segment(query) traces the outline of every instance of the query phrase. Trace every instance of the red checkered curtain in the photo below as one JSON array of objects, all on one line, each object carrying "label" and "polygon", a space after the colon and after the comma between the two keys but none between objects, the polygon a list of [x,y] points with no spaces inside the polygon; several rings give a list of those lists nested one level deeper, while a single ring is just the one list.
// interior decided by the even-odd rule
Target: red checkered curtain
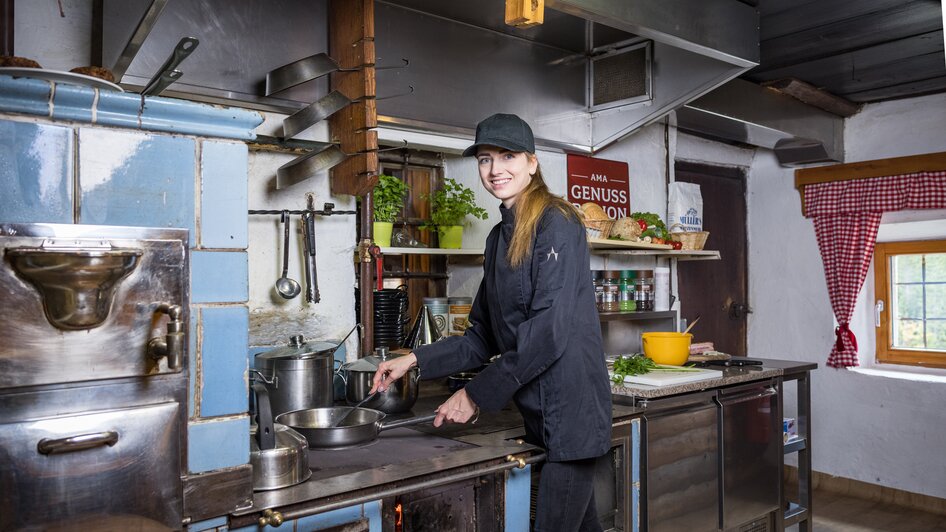
[{"label": "red checkered curtain", "polygon": [[869,269],[882,212],[913,209],[946,209],[946,171],[940,172],[923,172],[894,176],[811,184],[804,187],[805,216],[813,219],[817,239],[823,262],[829,296],[837,322],[835,343],[826,364],[836,368],[858,366],[856,337],[848,327],[857,296]]}]

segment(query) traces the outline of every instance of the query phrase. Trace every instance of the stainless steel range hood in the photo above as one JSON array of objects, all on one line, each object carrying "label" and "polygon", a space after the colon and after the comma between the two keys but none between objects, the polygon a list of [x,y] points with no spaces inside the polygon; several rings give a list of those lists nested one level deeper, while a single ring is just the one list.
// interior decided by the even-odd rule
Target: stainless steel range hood
[{"label": "stainless steel range hood", "polygon": [[822,162],[843,162],[843,118],[806,104],[773,89],[765,88],[747,80],[733,80],[704,96],[690,102],[676,111],[677,128],[708,137],[772,149],[782,166],[794,166]]},{"label": "stainless steel range hood", "polygon": [[[412,95],[377,102],[380,124],[469,137],[477,121],[494,112],[516,112],[533,124],[539,144],[594,153],[745,72],[759,62],[757,11],[739,0],[547,0],[544,25],[521,30],[503,24],[505,0],[376,0],[375,9],[377,67],[398,65],[403,57],[411,62],[407,69],[377,71],[378,97],[406,93],[413,86]],[[201,45],[180,67],[185,75],[163,94],[214,102],[241,102],[256,109],[294,112],[328,92],[324,79],[297,86],[276,98],[263,96],[262,83],[268,71],[301,58],[327,51],[326,0],[279,0],[234,2],[225,0],[169,0],[148,33],[138,26],[153,0],[103,0],[103,58],[107,66],[119,61],[132,35],[147,35],[120,82],[132,88],[148,81],[183,35],[199,38]],[[635,74],[647,87],[646,97],[629,98],[625,105],[593,105],[594,61],[643,47],[647,50],[646,72]]]}]

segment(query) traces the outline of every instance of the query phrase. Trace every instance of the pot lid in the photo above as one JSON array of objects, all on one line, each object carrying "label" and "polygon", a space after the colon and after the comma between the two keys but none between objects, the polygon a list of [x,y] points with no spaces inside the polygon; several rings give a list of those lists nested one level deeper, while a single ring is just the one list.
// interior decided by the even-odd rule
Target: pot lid
[{"label": "pot lid", "polygon": [[273,349],[256,355],[256,359],[269,360],[280,359],[284,360],[293,359],[305,359],[326,356],[333,356],[339,344],[319,341],[307,341],[303,335],[293,335],[289,341],[289,345]]},{"label": "pot lid", "polygon": [[355,361],[345,364],[342,368],[348,371],[358,371],[375,372],[382,361],[394,359],[404,355],[389,353],[386,348],[379,347],[375,351],[377,355],[369,355]]}]

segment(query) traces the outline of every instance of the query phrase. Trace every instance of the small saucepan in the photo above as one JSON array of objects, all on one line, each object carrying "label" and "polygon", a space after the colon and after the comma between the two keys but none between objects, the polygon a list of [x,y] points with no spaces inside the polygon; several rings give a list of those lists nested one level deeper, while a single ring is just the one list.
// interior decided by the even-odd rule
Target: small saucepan
[{"label": "small saucepan", "polygon": [[339,448],[368,443],[375,440],[381,431],[400,427],[409,426],[430,422],[436,418],[436,414],[385,422],[383,420],[386,415],[381,411],[365,408],[357,408],[347,416],[341,426],[333,426],[336,420],[350,412],[353,407],[327,407],[300,410],[284,413],[276,417],[276,422],[288,426],[303,435],[306,439],[310,448]]}]

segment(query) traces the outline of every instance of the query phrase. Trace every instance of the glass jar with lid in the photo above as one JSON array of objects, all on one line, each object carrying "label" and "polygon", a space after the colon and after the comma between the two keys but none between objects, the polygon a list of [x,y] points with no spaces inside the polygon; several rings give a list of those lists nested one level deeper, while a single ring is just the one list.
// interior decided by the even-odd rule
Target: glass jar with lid
[{"label": "glass jar with lid", "polygon": [[654,287],[653,270],[641,270],[637,272],[637,278],[634,284],[634,297],[637,311],[654,311]]},{"label": "glass jar with lid", "polygon": [[603,297],[601,310],[605,312],[614,312],[620,310],[620,272],[616,270],[607,270],[603,272]]},{"label": "glass jar with lid", "polygon": [[620,272],[619,291],[619,311],[633,311],[637,309],[634,294],[634,284],[636,277],[636,273],[632,270],[623,270]]},{"label": "glass jar with lid", "polygon": [[601,312],[603,303],[604,293],[603,276],[601,270],[591,270],[591,274],[594,287],[596,306],[597,310]]}]

